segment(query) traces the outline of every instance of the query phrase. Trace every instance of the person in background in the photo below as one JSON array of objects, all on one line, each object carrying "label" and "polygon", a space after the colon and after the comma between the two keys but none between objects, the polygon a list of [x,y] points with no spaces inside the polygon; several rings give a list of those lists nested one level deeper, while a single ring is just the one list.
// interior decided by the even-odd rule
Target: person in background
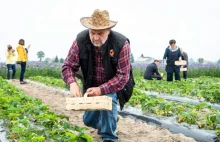
[{"label": "person in background", "polygon": [[12,79],[16,78],[15,77],[16,70],[15,57],[16,56],[15,51],[12,47],[13,46],[9,45],[7,47],[7,51],[5,52],[6,58],[6,63],[8,71],[7,76],[8,81],[10,78],[10,72],[12,69]]},{"label": "person in background", "polygon": [[[186,61],[187,63],[187,65],[182,66],[182,68],[187,68],[188,71],[188,55],[186,52],[184,52],[182,48],[180,48],[181,54],[182,55],[182,59]],[[183,71],[183,78],[186,79],[187,79],[187,71]]]},{"label": "person in background", "polygon": [[27,50],[28,49],[30,48],[30,44],[27,49],[23,46],[25,46],[25,41],[24,39],[20,39],[18,43],[19,44],[17,48],[16,47],[18,55],[17,59],[17,63],[21,65],[20,81],[20,84],[25,84],[28,82],[24,81],[24,76],[26,69],[26,62],[28,61]]},{"label": "person in background", "polygon": [[173,39],[169,41],[170,46],[167,47],[165,51],[163,59],[164,59],[164,63],[166,66],[167,77],[167,81],[173,81],[173,73],[175,73],[175,80],[180,80],[180,66],[175,65],[175,61],[177,61],[181,60],[181,55],[180,48],[176,46],[176,41]]},{"label": "person in background", "polygon": [[154,60],[154,62],[148,65],[145,72],[144,77],[144,79],[150,80],[154,80],[151,78],[156,78],[157,80],[161,80],[162,78],[162,77],[158,70],[158,66],[160,63],[160,61],[158,60]]}]

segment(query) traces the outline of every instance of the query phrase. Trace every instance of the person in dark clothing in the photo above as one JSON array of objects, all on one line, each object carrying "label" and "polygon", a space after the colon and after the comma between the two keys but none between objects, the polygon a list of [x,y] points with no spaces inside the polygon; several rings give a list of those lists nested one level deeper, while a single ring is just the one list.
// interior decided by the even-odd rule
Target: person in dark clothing
[{"label": "person in dark clothing", "polygon": [[180,66],[176,66],[175,63],[175,61],[177,61],[181,60],[181,55],[180,48],[176,46],[176,41],[174,40],[170,40],[169,42],[170,46],[167,47],[165,51],[163,59],[164,59],[164,63],[166,66],[167,77],[167,81],[173,81],[173,73],[175,73],[175,80],[180,80]]},{"label": "person in dark clothing", "polygon": [[160,63],[160,61],[158,60],[154,60],[154,62],[148,65],[145,72],[144,77],[144,79],[150,80],[154,80],[151,78],[156,78],[157,80],[161,80],[162,78],[161,74],[159,72],[157,67]]},{"label": "person in dark clothing", "polygon": [[[188,55],[186,52],[185,53],[181,47],[180,52],[181,50],[182,59],[186,61],[187,63],[186,65],[182,66],[182,68],[187,68],[188,71]],[[183,71],[183,78],[186,79],[187,79],[187,71]]]}]

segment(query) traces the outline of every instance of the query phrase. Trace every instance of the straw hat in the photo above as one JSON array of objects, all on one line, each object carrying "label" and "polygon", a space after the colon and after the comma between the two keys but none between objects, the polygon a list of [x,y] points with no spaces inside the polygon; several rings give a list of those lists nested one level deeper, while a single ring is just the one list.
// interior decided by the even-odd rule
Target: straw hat
[{"label": "straw hat", "polygon": [[87,28],[91,29],[98,30],[106,29],[114,27],[117,23],[116,21],[111,21],[109,17],[109,12],[105,10],[102,11],[98,9],[96,9],[93,13],[91,17],[84,17],[80,19],[81,24]]}]

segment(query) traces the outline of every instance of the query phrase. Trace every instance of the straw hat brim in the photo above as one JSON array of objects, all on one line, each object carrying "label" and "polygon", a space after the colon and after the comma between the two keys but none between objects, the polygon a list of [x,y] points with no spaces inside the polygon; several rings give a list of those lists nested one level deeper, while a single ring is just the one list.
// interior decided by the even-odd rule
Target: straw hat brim
[{"label": "straw hat brim", "polygon": [[85,27],[90,29],[99,30],[106,29],[114,27],[117,23],[116,21],[111,21],[110,19],[109,24],[108,26],[95,26],[91,24],[91,17],[84,17],[80,19],[81,24]]}]

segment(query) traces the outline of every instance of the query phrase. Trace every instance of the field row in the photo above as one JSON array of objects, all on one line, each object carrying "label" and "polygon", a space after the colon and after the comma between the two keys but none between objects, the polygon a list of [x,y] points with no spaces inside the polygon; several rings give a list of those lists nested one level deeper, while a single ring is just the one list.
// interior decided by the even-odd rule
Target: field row
[{"label": "field row", "polygon": [[220,78],[206,77],[202,77],[194,79],[190,79],[179,81],[171,82],[154,80],[150,81],[139,78],[135,79],[136,81],[136,87],[142,90],[149,91],[154,91],[160,93],[164,93],[177,96],[186,97],[199,100],[203,98],[207,101],[213,103],[219,103],[220,101]]},{"label": "field row", "polygon": [[8,133],[7,132],[7,137],[10,141],[29,142],[42,142],[49,141],[72,142],[93,142],[93,138],[89,135],[83,132],[87,129],[82,127],[76,126],[72,126],[68,121],[68,117],[62,115],[58,115],[54,112],[49,111],[49,106],[42,104],[41,100],[32,98],[27,96],[17,88],[0,77],[0,115],[0,119],[4,120]]}]

